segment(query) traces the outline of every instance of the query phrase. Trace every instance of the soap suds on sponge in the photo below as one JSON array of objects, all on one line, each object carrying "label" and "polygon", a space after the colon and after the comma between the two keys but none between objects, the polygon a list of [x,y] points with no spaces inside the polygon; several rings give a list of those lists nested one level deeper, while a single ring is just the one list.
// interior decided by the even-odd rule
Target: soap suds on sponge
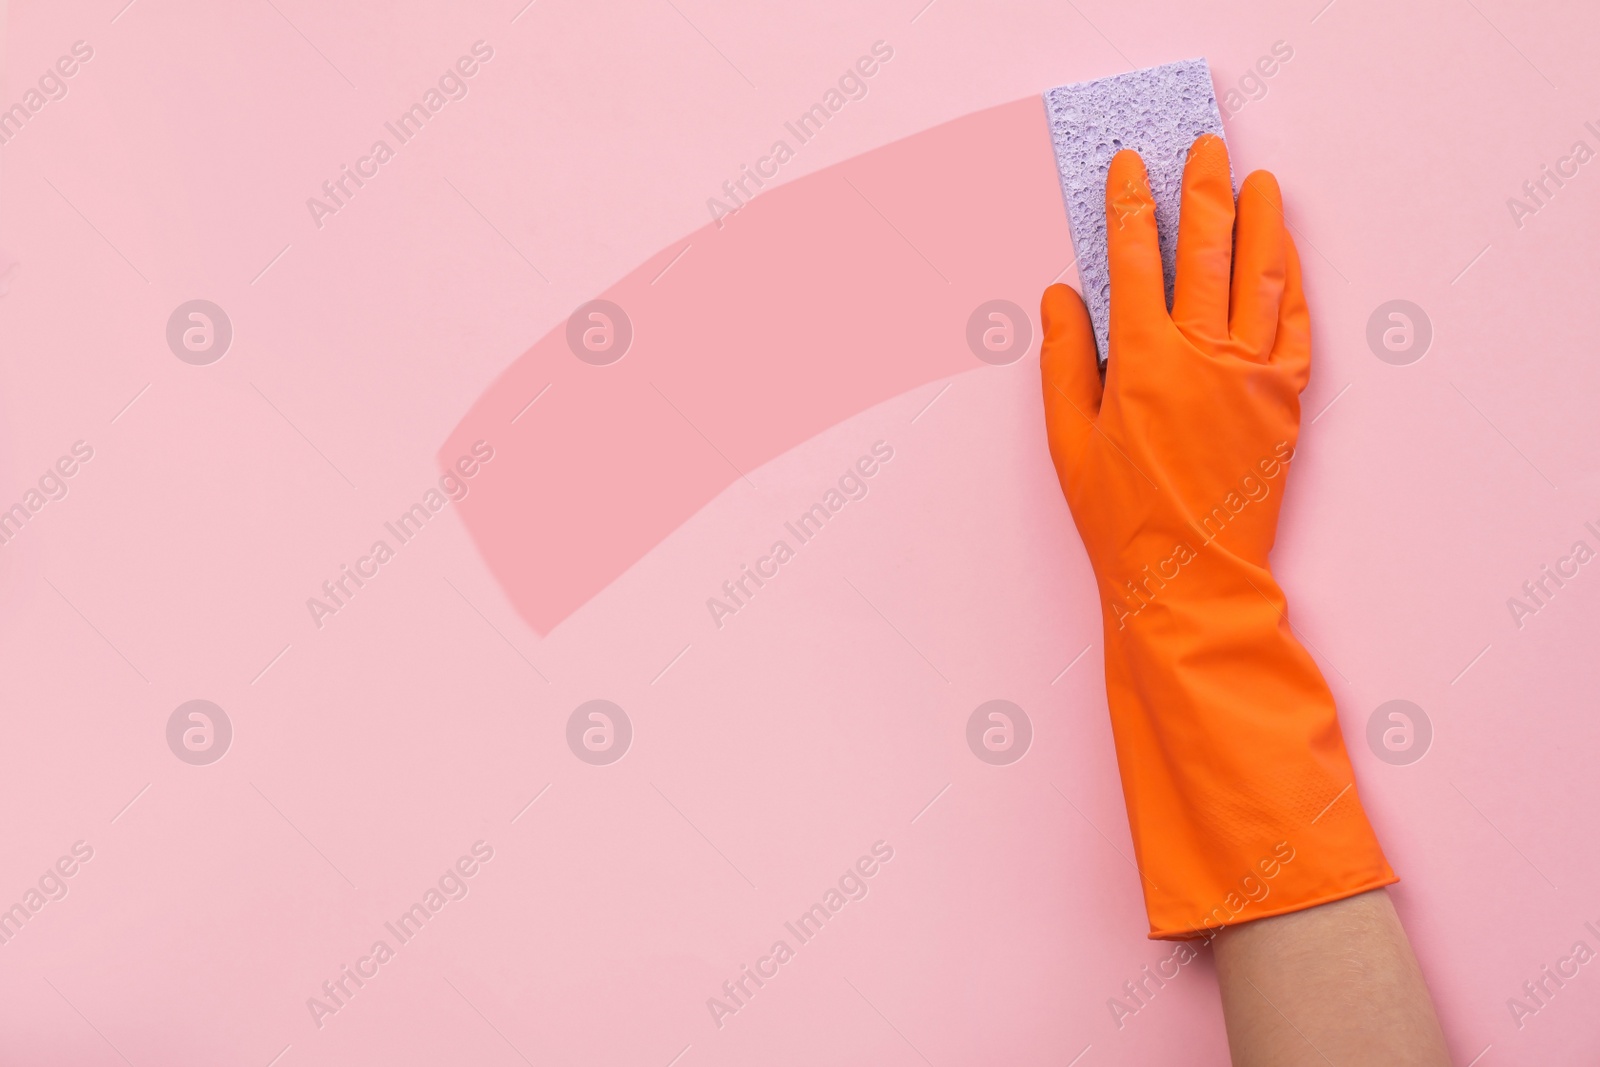
[{"label": "soap suds on sponge", "polygon": [[1144,160],[1154,198],[1168,305],[1172,303],[1182,173],[1189,148],[1195,139],[1205,133],[1224,135],[1208,65],[1200,57],[1045,91],[1044,97],[1084,298],[1090,314],[1102,363],[1108,355],[1110,282],[1106,243],[1105,194],[1107,174],[1113,155],[1126,147],[1137,151]]}]

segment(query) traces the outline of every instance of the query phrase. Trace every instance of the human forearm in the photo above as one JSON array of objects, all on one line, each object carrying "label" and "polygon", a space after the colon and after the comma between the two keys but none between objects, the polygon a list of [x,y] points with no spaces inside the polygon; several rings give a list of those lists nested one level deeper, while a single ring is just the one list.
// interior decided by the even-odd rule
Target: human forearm
[{"label": "human forearm", "polygon": [[1289,914],[1228,927],[1213,939],[1218,978],[1234,1067],[1324,1067],[1328,1064],[1382,1064],[1386,1067],[1442,1067],[1450,1062],[1426,985],[1388,893],[1382,889]]}]

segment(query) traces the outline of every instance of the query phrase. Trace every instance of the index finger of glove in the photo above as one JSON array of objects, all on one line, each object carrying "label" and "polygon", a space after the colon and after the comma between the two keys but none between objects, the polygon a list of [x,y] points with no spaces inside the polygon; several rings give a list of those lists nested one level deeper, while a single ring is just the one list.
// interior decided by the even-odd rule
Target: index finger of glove
[{"label": "index finger of glove", "polygon": [[1143,161],[1135,151],[1124,149],[1114,156],[1108,173],[1106,193],[1106,223],[1110,280],[1112,358],[1116,358],[1117,336],[1137,336],[1168,320],[1161,255],[1158,242],[1155,206]]}]

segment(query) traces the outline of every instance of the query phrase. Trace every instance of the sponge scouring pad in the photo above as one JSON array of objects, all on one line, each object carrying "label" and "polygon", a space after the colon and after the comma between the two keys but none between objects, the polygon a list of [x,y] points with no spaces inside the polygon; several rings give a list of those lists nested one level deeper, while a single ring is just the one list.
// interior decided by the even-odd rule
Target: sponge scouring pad
[{"label": "sponge scouring pad", "polygon": [[1108,355],[1110,283],[1106,244],[1105,187],[1111,159],[1122,148],[1136,149],[1143,158],[1154,198],[1169,309],[1172,299],[1182,172],[1190,145],[1203,133],[1224,134],[1207,62],[1202,57],[1047,90],[1044,97],[1085,302],[1089,310],[1102,363]]}]

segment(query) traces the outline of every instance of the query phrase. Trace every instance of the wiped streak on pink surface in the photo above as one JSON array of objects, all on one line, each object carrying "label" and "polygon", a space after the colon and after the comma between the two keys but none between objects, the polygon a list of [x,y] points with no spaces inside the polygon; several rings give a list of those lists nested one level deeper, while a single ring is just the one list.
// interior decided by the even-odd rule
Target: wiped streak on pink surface
[{"label": "wiped streak on pink surface", "polygon": [[1028,312],[1033,349],[1038,341],[1037,295],[1072,259],[1041,100],[1025,99],[953,121],[758,195],[735,214],[673,243],[599,296],[624,308],[634,326],[632,345],[620,362],[596,367],[574,357],[562,322],[533,345],[477,401],[439,452],[443,467],[480,439],[493,441],[497,456],[459,512],[509,597],[530,627],[546,634],[717,494],[750,471],[851,415],[935,379],[984,368],[965,342],[968,317],[986,300],[1008,299]]}]

